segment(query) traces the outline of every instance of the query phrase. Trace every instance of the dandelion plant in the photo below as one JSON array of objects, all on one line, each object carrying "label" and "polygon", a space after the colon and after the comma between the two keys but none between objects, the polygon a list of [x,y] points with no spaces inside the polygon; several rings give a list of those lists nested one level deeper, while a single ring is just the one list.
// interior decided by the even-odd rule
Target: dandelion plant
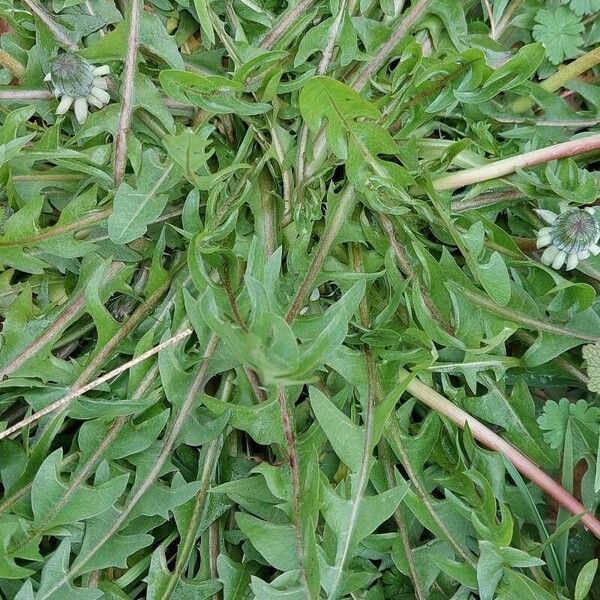
[{"label": "dandelion plant", "polygon": [[0,600],[447,600],[598,600],[600,535],[600,243],[599,182],[600,114],[597,0],[405,1],[305,0],[0,0]]}]

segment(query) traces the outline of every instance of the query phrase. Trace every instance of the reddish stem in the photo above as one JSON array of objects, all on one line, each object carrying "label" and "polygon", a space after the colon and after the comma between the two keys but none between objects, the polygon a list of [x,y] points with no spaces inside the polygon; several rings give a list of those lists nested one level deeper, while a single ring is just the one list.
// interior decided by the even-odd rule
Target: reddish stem
[{"label": "reddish stem", "polygon": [[[575,515],[582,515],[582,523],[600,540],[600,521],[592,514],[571,494],[522,453],[479,421],[419,380],[413,379],[407,387],[407,391],[422,402],[437,412],[445,416],[462,428],[468,425],[474,438],[490,449],[503,454],[515,467],[519,471],[559,504]],[[409,375],[404,370],[401,374]]]},{"label": "reddish stem", "polygon": [[435,190],[450,190],[504,176],[512,173],[519,169],[523,169],[545,163],[550,161],[579,155],[600,148],[600,133],[585,137],[579,138],[490,163],[489,164],[463,170],[440,178],[434,181]]}]

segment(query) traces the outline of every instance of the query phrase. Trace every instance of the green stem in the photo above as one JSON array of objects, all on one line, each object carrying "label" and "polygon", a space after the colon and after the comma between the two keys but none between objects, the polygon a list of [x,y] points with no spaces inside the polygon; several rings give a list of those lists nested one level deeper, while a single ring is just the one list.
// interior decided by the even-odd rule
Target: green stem
[{"label": "green stem", "polygon": [[4,240],[0,238],[0,247],[19,247],[35,245],[36,243],[75,231],[81,230],[95,223],[100,222],[108,218],[112,211],[111,207],[98,211],[66,224],[46,228],[38,234],[23,238]]},{"label": "green stem", "polygon": [[[562,66],[551,76],[540,83],[540,87],[549,92],[553,92],[600,63],[600,45],[570,63]],[[536,103],[533,99],[527,97],[523,97],[514,101],[511,107],[512,111],[516,113],[520,113],[525,111]]]},{"label": "green stem", "polygon": [[495,192],[482,195],[466,200],[456,200],[451,203],[451,213],[460,213],[483,208],[502,202],[517,200],[526,197],[523,193],[518,190],[511,190],[513,191]]},{"label": "green stem", "polygon": [[125,174],[126,162],[127,136],[129,129],[133,110],[134,80],[137,59],[140,12],[140,0],[133,0],[131,4],[129,32],[127,51],[123,76],[121,108],[114,148],[114,181],[115,187],[119,186]]},{"label": "green stem", "polygon": [[335,241],[335,239],[341,227],[350,215],[356,201],[354,189],[349,184],[341,194],[339,199],[333,209],[333,213],[320,238],[307,274],[298,290],[286,317],[287,322],[290,323],[297,317],[304,304],[306,299],[313,289],[315,280],[321,270],[324,263]]},{"label": "green stem", "polygon": [[402,441],[401,431],[397,421],[394,417],[391,417],[386,424],[386,434],[387,440],[390,446],[397,455],[413,486],[417,495],[426,508],[441,534],[454,549],[456,553],[464,559],[466,563],[475,568],[476,563],[472,556],[467,549],[463,549],[459,542],[455,539],[451,531],[437,513],[427,490],[413,465],[409,455],[406,450]]},{"label": "green stem", "polygon": [[[399,506],[394,512],[393,515],[402,543],[407,561],[410,576],[417,600],[425,600],[427,597],[427,592],[420,580],[412,552],[408,530],[405,519]],[[388,489],[392,489],[396,486],[395,469],[390,454],[389,444],[385,440],[381,440],[378,445],[378,454],[383,463]]]},{"label": "green stem", "polygon": [[277,25],[265,36],[260,45],[261,47],[269,50],[273,48],[294,23],[298,19],[308,11],[315,2],[315,0],[301,0],[297,5],[292,8],[285,14],[283,16]]},{"label": "green stem", "polygon": [[405,34],[415,25],[431,4],[432,0],[419,0],[409,11],[400,17],[400,21],[390,37],[369,62],[365,63],[365,67],[360,71],[352,86],[355,90],[360,91],[368,82],[371,77],[380,69],[396,47]]},{"label": "green stem", "polygon": [[301,485],[299,473],[299,467],[295,432],[284,386],[280,385],[277,388],[277,395],[282,421],[282,427],[286,441],[287,457],[290,468],[292,487],[292,514],[296,535],[296,549],[299,562],[302,566],[304,561],[304,539],[302,522],[301,503]]},{"label": "green stem", "polygon": [[505,318],[515,323],[518,323],[536,331],[541,331],[569,337],[593,343],[600,343],[600,336],[578,331],[536,319],[515,311],[507,307],[501,306],[490,300],[478,294],[461,287],[461,292],[465,295],[468,300],[481,307]]},{"label": "green stem", "polygon": [[[378,383],[377,370],[371,348],[367,344],[363,348],[367,369],[367,400],[364,418],[364,442],[359,473],[348,522],[345,527],[343,539],[338,541],[335,563],[333,567],[334,575],[328,595],[328,600],[337,600],[340,595],[340,587],[343,582],[344,572],[351,555],[352,547],[352,539],[357,526],[361,507],[369,480],[372,463],[371,459],[373,442],[374,410],[378,393]],[[361,250],[358,245],[353,245],[350,249],[354,270],[359,273],[364,273],[364,268]],[[359,307],[361,325],[367,330],[370,325],[369,310],[366,299],[362,297]]]},{"label": "green stem", "polygon": [[[60,334],[82,314],[85,308],[85,302],[86,294],[84,288],[77,295],[62,311],[50,325],[33,342],[18,355],[0,370],[0,381],[13,373],[21,367],[30,359],[36,355],[40,350],[57,339]],[[123,263],[114,263],[107,270],[104,281],[108,282],[118,274],[124,267]]]},{"label": "green stem", "polygon": [[[57,173],[49,172],[44,173],[40,173],[32,175],[13,175],[10,180],[15,183],[46,182],[44,183],[54,182],[81,181],[82,177],[78,174]],[[0,91],[0,99],[2,99],[2,94]]]},{"label": "green stem", "polygon": [[[203,514],[211,482],[214,476],[217,461],[223,445],[223,436],[220,435],[209,443],[205,460],[203,467],[200,488],[196,494],[192,514],[185,534],[178,549],[175,567],[168,582],[161,595],[159,600],[167,600],[173,594],[188,563],[197,538],[198,525]],[[227,385],[225,389],[228,395],[232,385]],[[227,397],[223,395],[222,400],[227,402]]]},{"label": "green stem", "polygon": [[506,9],[502,17],[496,26],[495,31],[495,39],[500,39],[511,20],[520,6],[523,2],[523,0],[514,0]]}]

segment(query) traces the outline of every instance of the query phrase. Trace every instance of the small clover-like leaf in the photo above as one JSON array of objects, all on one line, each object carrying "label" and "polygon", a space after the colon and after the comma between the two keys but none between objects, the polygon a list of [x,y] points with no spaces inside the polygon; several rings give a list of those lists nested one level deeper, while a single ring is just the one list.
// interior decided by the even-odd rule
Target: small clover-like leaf
[{"label": "small clover-like leaf", "polygon": [[600,0],[570,0],[569,5],[571,9],[575,14],[579,16],[591,14],[600,11]]},{"label": "small clover-like leaf", "polygon": [[532,33],[533,37],[544,45],[548,59],[554,64],[560,64],[566,59],[576,57],[583,42],[582,34],[585,29],[579,18],[563,6],[539,10],[535,17],[536,24],[533,28]]},{"label": "small clover-like leaf", "polygon": [[562,448],[565,437],[565,433],[569,419],[575,419],[584,424],[593,424],[600,423],[600,408],[594,406],[590,406],[585,400],[580,400],[575,403],[570,403],[568,399],[563,398],[558,402],[551,400],[547,401],[544,406],[543,413],[538,419],[538,423],[540,427],[544,432],[544,439],[553,448],[558,449]]}]

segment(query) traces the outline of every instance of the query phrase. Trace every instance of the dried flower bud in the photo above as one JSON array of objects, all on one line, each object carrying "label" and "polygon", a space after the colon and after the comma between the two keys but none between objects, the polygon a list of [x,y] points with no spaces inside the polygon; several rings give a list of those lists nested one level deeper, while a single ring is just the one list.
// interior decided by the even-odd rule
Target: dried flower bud
[{"label": "dried flower bud", "polygon": [[83,124],[87,118],[88,112],[88,104],[101,108],[110,102],[110,96],[107,91],[108,86],[105,77],[110,71],[108,66],[93,67],[88,61],[74,54],[68,53],[61,53],[56,57],[51,66],[50,73],[45,77],[45,81],[51,81],[54,87],[55,96],[61,99],[55,114],[64,114],[74,105],[75,115],[79,123]]},{"label": "dried flower bud", "polygon": [[51,67],[51,79],[57,96],[66,95],[74,98],[87,97],[91,92],[93,87],[94,81],[93,67],[88,61],[73,54],[67,53],[61,53],[54,60]]},{"label": "dried flower bud", "polygon": [[600,248],[597,244],[600,238],[600,225],[595,216],[594,207],[587,207],[583,209],[577,208],[568,208],[557,215],[549,210],[536,210],[537,214],[550,225],[538,231],[537,248],[547,247],[541,258],[543,263],[557,269],[561,268],[566,261],[566,269],[570,270],[576,267],[579,261],[587,259],[591,254],[595,255],[600,254]]}]

